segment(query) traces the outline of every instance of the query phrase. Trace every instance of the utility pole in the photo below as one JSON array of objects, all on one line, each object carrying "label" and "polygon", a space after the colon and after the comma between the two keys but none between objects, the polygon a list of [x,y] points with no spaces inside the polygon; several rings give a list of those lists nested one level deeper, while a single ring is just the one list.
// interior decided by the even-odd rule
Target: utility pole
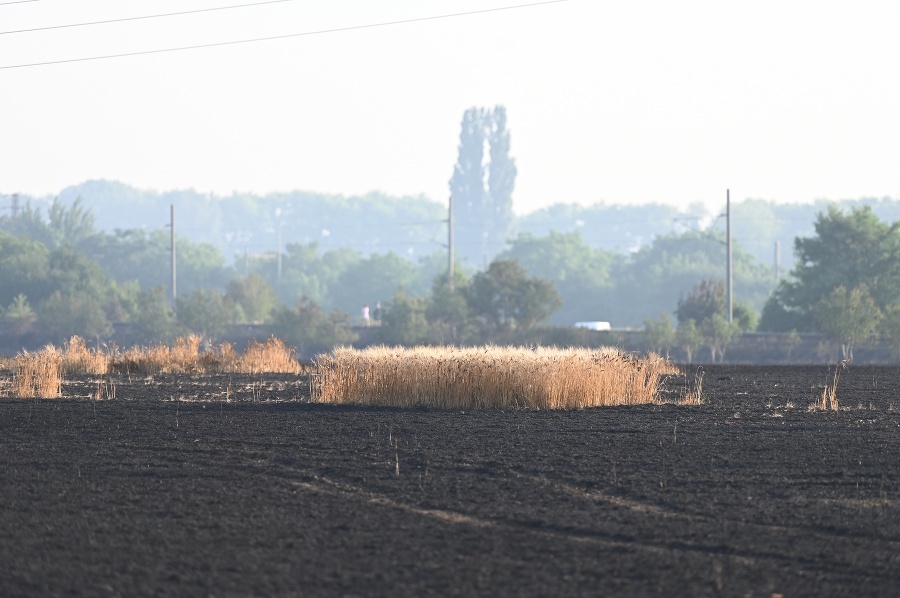
[{"label": "utility pole", "polygon": [[171,292],[172,304],[175,305],[177,296],[176,283],[176,239],[175,216],[174,203],[170,207],[170,216],[171,238],[170,244],[171,258]]},{"label": "utility pole", "polygon": [[0,198],[4,198],[8,197],[11,201],[9,208],[11,212],[11,220],[15,220],[18,215],[19,207],[19,193],[15,193],[10,195],[0,195]]},{"label": "utility pole", "polygon": [[279,220],[277,230],[277,242],[278,246],[277,255],[277,284],[280,285],[282,277],[282,228],[283,222]]},{"label": "utility pole", "polygon": [[733,321],[733,282],[732,259],[731,221],[730,196],[730,190],[726,190],[726,235],[727,257],[727,315],[729,324]]},{"label": "utility pole", "polygon": [[453,198],[451,194],[449,199],[448,218],[448,251],[449,255],[448,274],[449,288],[451,292],[454,291],[455,284],[454,277],[454,249],[453,210]]},{"label": "utility pole", "polygon": [[780,279],[780,241],[776,239],[775,244],[775,255],[774,268],[775,280],[776,286]]}]

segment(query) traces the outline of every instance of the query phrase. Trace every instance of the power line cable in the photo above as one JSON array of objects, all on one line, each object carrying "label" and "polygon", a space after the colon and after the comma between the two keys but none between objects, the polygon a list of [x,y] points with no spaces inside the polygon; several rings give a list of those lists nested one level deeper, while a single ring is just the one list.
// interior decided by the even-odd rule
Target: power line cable
[{"label": "power line cable", "polygon": [[211,43],[123,53],[89,57],[56,60],[51,61],[0,66],[0,70],[24,68],[127,57],[218,47],[317,35],[376,28],[465,16],[524,8],[566,2],[570,0],[545,0],[540,2],[446,14],[383,22],[326,29],[288,34]]},{"label": "power line cable", "polygon": [[296,1],[294,0],[265,0],[265,1],[234,5],[191,10],[168,13],[128,17],[88,22],[58,25],[16,30],[4,31],[0,31],[0,35],[7,35],[77,27],[90,26],[157,18],[170,17],[224,10],[252,7],[270,4]]},{"label": "power line cable", "polygon": [[7,5],[17,4],[22,3],[26,3],[42,1],[43,0],[13,0],[15,1],[0,2],[0,6]]}]

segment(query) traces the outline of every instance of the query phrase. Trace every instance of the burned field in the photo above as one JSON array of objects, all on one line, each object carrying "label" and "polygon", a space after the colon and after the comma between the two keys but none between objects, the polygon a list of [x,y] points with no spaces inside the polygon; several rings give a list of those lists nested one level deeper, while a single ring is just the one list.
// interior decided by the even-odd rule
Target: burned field
[{"label": "burned field", "polygon": [[[64,382],[64,399],[0,399],[0,595],[598,595],[602,594],[723,595],[891,595],[900,581],[900,368],[851,367],[841,372],[836,391],[839,410],[811,410],[833,379],[833,367],[704,367],[701,406],[665,404],[571,410],[426,410],[309,404],[309,379],[293,375],[81,376]],[[670,379],[663,397],[676,401],[695,374]]]}]

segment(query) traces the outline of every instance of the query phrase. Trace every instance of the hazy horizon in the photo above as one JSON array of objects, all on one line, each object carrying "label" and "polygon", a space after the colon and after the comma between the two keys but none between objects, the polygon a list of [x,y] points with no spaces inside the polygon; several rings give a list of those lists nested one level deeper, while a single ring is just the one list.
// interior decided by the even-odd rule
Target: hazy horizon
[{"label": "hazy horizon", "polygon": [[[361,193],[336,193],[307,189],[274,190],[264,193],[260,193],[250,190],[233,190],[227,193],[207,192],[191,187],[172,188],[162,189],[136,186],[123,181],[108,179],[88,179],[75,184],[64,186],[56,192],[37,195],[16,192],[22,198],[29,198],[48,203],[72,190],[94,183],[122,185],[137,192],[161,195],[184,193],[192,193],[217,199],[226,199],[248,195],[252,196],[265,197],[277,195],[310,194],[330,197],[363,198],[373,195],[378,195],[390,199],[417,199],[421,198],[436,204],[446,204],[446,201],[435,200],[423,194],[393,194],[377,189]],[[872,196],[829,198],[814,198],[807,201],[778,201],[764,198],[748,197],[736,199],[731,192],[731,205],[736,206],[746,202],[763,202],[786,206],[797,205],[813,205],[819,203],[835,203],[865,201],[896,201],[900,202],[900,198],[889,196],[876,197]],[[556,206],[570,206],[582,208],[603,207],[641,207],[653,205],[672,205],[665,202],[644,202],[622,203],[601,200],[591,204],[561,201],[539,206],[526,212],[515,212],[516,217],[522,217]],[[716,212],[716,206],[710,206],[697,202],[674,207],[692,208],[701,206],[711,214]],[[722,205],[725,206],[725,194],[723,190]]]},{"label": "hazy horizon", "polygon": [[[44,197],[91,179],[117,180],[139,189],[188,189],[218,195],[302,191],[359,197],[373,191],[445,202],[457,153],[461,115],[470,106],[505,105],[518,172],[512,207],[520,216],[553,204],[703,204],[713,211],[724,205],[726,188],[736,203],[751,198],[786,203],[900,196],[896,166],[900,161],[900,80],[892,61],[900,52],[900,4],[872,1],[847,4],[818,2],[727,4],[700,1],[613,3],[572,0],[445,18],[439,16],[513,6],[513,1],[392,0],[375,4],[354,0],[281,2],[245,8],[19,33],[27,29],[229,6],[212,0],[148,0],[66,3],[50,1],[0,6],[0,111],[4,116],[0,194],[20,193]],[[279,40],[31,67],[21,65],[283,35],[294,36]]]}]

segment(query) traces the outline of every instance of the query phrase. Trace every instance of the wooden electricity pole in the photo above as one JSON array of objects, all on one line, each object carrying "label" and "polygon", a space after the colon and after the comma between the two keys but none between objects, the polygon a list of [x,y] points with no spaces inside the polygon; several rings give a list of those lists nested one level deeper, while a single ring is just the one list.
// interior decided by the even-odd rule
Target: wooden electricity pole
[{"label": "wooden electricity pole", "polygon": [[450,292],[454,291],[455,282],[454,281],[454,244],[453,239],[454,235],[453,224],[453,199],[451,194],[449,199],[448,218],[448,251],[449,255],[448,272],[448,281]]},{"label": "wooden electricity pole", "polygon": [[730,190],[726,190],[726,230],[727,262],[727,315],[729,324],[733,321],[733,280],[732,257],[731,222],[730,197]]},{"label": "wooden electricity pole", "polygon": [[176,239],[175,216],[174,203],[170,207],[170,216],[171,238],[170,244],[171,258],[171,294],[172,304],[174,305],[177,297],[176,282]]}]

